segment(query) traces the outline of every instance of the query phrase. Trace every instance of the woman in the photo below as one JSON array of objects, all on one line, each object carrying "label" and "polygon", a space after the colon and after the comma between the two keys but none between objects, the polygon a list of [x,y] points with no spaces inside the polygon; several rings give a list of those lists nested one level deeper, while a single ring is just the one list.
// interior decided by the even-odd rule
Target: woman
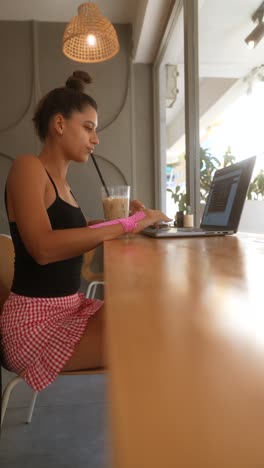
[{"label": "woman", "polygon": [[103,367],[105,363],[103,345],[104,307],[102,301],[86,299],[79,291],[82,254],[103,242],[118,237],[125,232],[137,233],[149,225],[168,218],[160,211],[143,209],[139,201],[132,202],[133,215],[128,218],[93,225],[86,220],[67,182],[67,171],[71,162],[84,163],[99,142],[97,134],[97,106],[93,98],[84,93],[84,85],[91,82],[89,75],[84,72],[74,72],[63,87],[52,90],[39,102],[33,119],[36,131],[43,144],[43,148],[39,156],[29,154],[21,156],[14,161],[7,179],[5,198],[11,234],[15,249],[15,270],[11,294],[5,303],[1,317],[1,334],[3,354],[7,367],[21,375],[34,390],[40,391],[55,380],[60,371],[89,368]]}]

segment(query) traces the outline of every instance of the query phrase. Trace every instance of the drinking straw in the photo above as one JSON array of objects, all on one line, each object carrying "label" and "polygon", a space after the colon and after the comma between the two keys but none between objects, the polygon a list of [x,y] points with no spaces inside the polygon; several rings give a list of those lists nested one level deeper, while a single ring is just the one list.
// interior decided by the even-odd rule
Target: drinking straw
[{"label": "drinking straw", "polygon": [[98,174],[104,188],[107,196],[108,198],[110,195],[108,189],[104,180],[102,174],[94,157],[94,155],[95,154],[91,153],[91,157],[92,159]]}]

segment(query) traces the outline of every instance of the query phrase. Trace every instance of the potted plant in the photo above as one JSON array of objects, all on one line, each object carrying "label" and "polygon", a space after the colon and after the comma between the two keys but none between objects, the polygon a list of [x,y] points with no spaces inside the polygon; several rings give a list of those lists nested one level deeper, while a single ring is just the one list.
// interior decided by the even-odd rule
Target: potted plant
[{"label": "potted plant", "polygon": [[187,195],[183,188],[178,185],[175,187],[175,191],[171,190],[172,189],[167,189],[167,191],[171,193],[171,197],[173,198],[175,204],[177,204],[178,211],[185,211],[187,208]]},{"label": "potted plant", "polygon": [[[200,197],[202,202],[206,202],[206,201],[215,171],[221,167],[220,161],[210,153],[208,148],[200,148]],[[264,170],[261,170],[250,184],[247,196],[248,200],[264,200]],[[170,189],[167,189],[174,201],[178,206],[178,211],[186,211],[187,207],[187,195],[181,187],[177,185],[174,191]],[[232,155],[231,148],[228,147],[223,157],[223,162],[222,167],[225,167],[234,163],[236,158]]]},{"label": "potted plant", "polygon": [[250,200],[263,200],[264,196],[264,172],[262,169],[253,180],[250,184],[248,192],[247,197]]}]

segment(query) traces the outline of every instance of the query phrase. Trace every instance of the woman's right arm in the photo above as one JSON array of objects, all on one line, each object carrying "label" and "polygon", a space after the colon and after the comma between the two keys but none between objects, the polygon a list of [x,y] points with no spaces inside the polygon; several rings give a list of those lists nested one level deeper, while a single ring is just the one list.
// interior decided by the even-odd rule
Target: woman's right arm
[{"label": "woman's right arm", "polygon": [[123,229],[121,225],[112,226],[106,229],[94,230],[87,228],[89,227],[58,230],[52,230],[52,229],[45,205],[45,193],[47,181],[46,173],[40,161],[35,156],[27,155],[18,158],[13,164],[7,180],[8,199],[12,208],[12,216],[15,220],[21,237],[28,252],[39,264],[45,264],[77,256],[88,250],[92,249],[105,240],[112,239],[119,236],[123,233]]},{"label": "woman's right arm", "polygon": [[[123,234],[124,230],[121,224],[117,224],[109,226],[92,229],[87,227],[57,230],[52,229],[46,209],[45,204],[45,193],[47,181],[46,173],[41,163],[36,156],[26,155],[18,158],[13,164],[8,177],[7,184],[9,207],[11,206],[12,210],[9,209],[9,214],[16,222],[20,235],[29,254],[34,258],[36,262],[43,265],[80,255],[89,250],[94,248],[102,242],[116,238]],[[149,224],[167,218],[161,212],[154,210],[146,210],[146,216],[144,225]]]}]

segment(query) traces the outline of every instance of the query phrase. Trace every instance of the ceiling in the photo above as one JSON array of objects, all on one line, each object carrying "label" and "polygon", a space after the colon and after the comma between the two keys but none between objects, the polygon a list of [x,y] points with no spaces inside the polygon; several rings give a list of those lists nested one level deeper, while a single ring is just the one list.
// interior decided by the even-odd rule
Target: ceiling
[{"label": "ceiling", "polygon": [[[103,15],[113,23],[120,24],[132,23],[133,28],[133,61],[141,63],[152,63],[169,13],[172,0],[94,0]],[[23,21],[28,20],[60,22],[68,22],[71,18],[77,14],[78,6],[82,3],[82,0],[0,0],[0,20],[14,20]]]},{"label": "ceiling", "polygon": [[[260,0],[199,0],[199,70],[200,76],[205,82],[211,78],[236,79],[244,77],[255,67],[263,63],[264,57],[264,39],[254,50],[248,51],[243,39],[251,32],[254,27],[251,17],[260,4]],[[175,0],[94,0],[103,15],[115,24],[124,24],[131,23],[133,28],[133,45],[132,58],[135,63],[153,63],[166,23]],[[0,0],[0,20],[15,20],[22,21],[29,20],[63,22],[67,22],[77,14],[77,9],[83,0]],[[172,109],[167,109],[167,123],[173,121],[184,105],[184,55],[183,32],[183,15],[181,14],[170,39],[167,50],[163,59],[163,63],[176,63],[179,71],[178,85],[179,91],[176,104]]]},{"label": "ceiling", "polygon": [[[260,4],[260,0],[220,0],[199,0],[199,60],[200,76],[226,77],[228,76],[239,77],[253,67],[257,62],[262,63],[264,56],[264,38],[254,50],[249,50],[244,41],[245,37],[254,29],[255,25],[250,18]],[[180,15],[179,20],[170,41],[166,54],[166,62],[170,63],[184,64],[183,33],[183,15]]]},{"label": "ceiling", "polygon": [[[252,14],[260,4],[260,0],[209,0],[199,0],[199,23],[200,63],[201,71],[207,75],[217,76],[229,74],[234,75],[239,75],[241,69],[246,70],[245,62],[251,62],[250,66],[254,66],[255,60],[259,61],[263,56],[263,47],[258,47],[253,51],[248,52],[242,40],[250,33],[254,26],[250,19]],[[101,12],[105,16],[113,23],[131,23],[133,27],[133,58],[135,62],[152,63],[163,32],[170,11],[175,0],[94,0]],[[67,22],[77,14],[77,9],[83,0],[0,0],[0,20],[15,20],[22,21],[29,20],[44,21]],[[183,65],[183,33],[177,27],[167,52],[167,62],[175,62]]]},{"label": "ceiling", "polygon": [[[261,0],[217,0],[199,0],[199,71],[200,81],[204,80],[204,86],[209,89],[210,84],[209,81],[214,79],[216,84],[221,85],[221,80],[230,80],[230,86],[232,86],[234,80],[236,80],[247,77],[253,68],[259,66],[264,63],[264,39],[262,39],[255,49],[249,50],[245,44],[244,40],[255,26],[251,19],[252,15],[261,4]],[[172,34],[167,50],[163,59],[164,64],[169,63],[177,65],[179,73],[177,84],[179,91],[175,105],[171,109],[167,109],[166,116],[167,123],[172,122],[184,106],[184,56],[183,15],[181,14]]]}]

